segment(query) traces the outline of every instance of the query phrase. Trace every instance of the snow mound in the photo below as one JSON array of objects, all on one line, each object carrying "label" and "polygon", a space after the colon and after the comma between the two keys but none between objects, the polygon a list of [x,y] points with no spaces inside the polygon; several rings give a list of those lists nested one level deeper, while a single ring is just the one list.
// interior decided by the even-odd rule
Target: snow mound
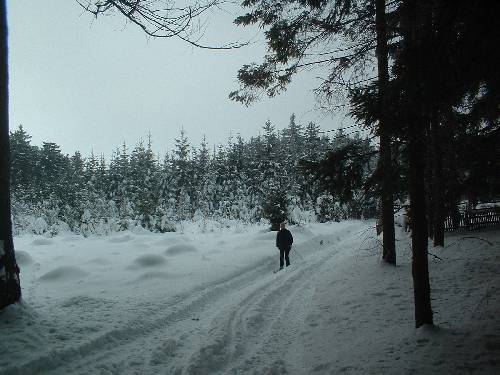
[{"label": "snow mound", "polygon": [[198,251],[194,246],[186,244],[176,244],[178,245],[173,245],[168,248],[165,250],[165,254],[172,256],[173,256],[186,253],[194,253]]},{"label": "snow mound", "polygon": [[16,260],[19,265],[22,266],[26,266],[34,263],[33,259],[30,254],[25,251],[15,251]]},{"label": "snow mound", "polygon": [[126,235],[115,236],[108,239],[108,242],[113,243],[123,243],[131,241],[134,238],[129,234],[124,234]]},{"label": "snow mound", "polygon": [[76,266],[60,266],[51,271],[46,273],[40,277],[40,280],[45,281],[61,281],[74,279],[83,277],[88,275],[89,273]]},{"label": "snow mound", "polygon": [[36,239],[32,241],[32,245],[39,246],[44,246],[51,245],[53,244],[53,240],[45,238],[36,238]]},{"label": "snow mound", "polygon": [[164,264],[166,261],[164,257],[160,255],[154,254],[145,254],[138,257],[134,260],[133,268],[137,268],[152,267]]}]

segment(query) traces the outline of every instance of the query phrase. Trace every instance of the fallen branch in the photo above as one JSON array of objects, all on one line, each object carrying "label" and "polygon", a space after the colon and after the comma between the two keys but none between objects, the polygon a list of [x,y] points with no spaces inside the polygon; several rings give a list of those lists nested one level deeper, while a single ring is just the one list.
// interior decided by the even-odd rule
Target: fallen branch
[{"label": "fallen branch", "polygon": [[429,252],[427,252],[427,254],[432,256],[442,261],[443,261],[443,259],[436,255]]}]

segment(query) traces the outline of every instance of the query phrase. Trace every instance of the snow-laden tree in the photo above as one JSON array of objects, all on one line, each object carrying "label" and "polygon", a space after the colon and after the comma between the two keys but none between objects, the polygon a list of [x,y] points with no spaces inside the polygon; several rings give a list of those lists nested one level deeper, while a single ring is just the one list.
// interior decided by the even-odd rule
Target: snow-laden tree
[{"label": "snow-laden tree", "polygon": [[[191,147],[184,133],[177,139],[176,148],[166,155],[161,165],[153,154],[151,142],[139,142],[129,155],[125,144],[113,151],[109,164],[102,154],[99,158],[93,153],[86,159],[78,152],[70,157],[62,156],[57,145],[47,145],[45,151],[33,147],[34,166],[47,164],[28,188],[35,189],[37,184],[46,185],[48,197],[44,199],[24,198],[15,200],[14,219],[18,233],[25,231],[36,233],[49,232],[54,234],[68,226],[73,231],[87,235],[108,233],[109,231],[122,230],[138,225],[153,231],[172,231],[180,220],[234,219],[255,222],[265,217],[264,208],[269,209],[268,201],[278,189],[287,196],[283,201],[290,203],[288,221],[303,222],[311,219],[316,211],[319,217],[326,217],[317,206],[320,195],[331,194],[338,201],[343,199],[329,191],[329,187],[321,183],[319,177],[299,167],[307,151],[300,146],[312,140],[325,149],[337,150],[354,142],[365,142],[369,149],[369,141],[338,131],[332,140],[324,137],[314,125],[309,125],[309,138],[292,116],[289,124],[279,132],[269,120],[263,127],[261,134],[246,141],[241,136],[229,137],[226,144],[220,144],[211,154],[205,138],[196,150]],[[353,194],[358,201],[350,200],[340,217],[359,217],[361,211],[367,212],[364,195],[357,191]],[[357,171],[365,177],[370,168],[359,165]],[[57,184],[44,180],[52,178],[59,175]]]},{"label": "snow-laden tree", "polygon": [[206,191],[204,189],[208,182],[208,178],[210,161],[210,154],[207,141],[205,136],[203,136],[200,146],[194,151],[193,162],[193,187],[194,185],[192,201],[193,201],[194,210],[204,217],[208,217],[208,197],[205,195]]},{"label": "snow-laden tree", "polygon": [[131,181],[130,174],[130,157],[125,143],[123,143],[120,149],[116,149],[112,156],[109,166],[108,177],[109,186],[108,187],[108,196],[114,208],[115,215],[111,220],[118,223],[119,228],[123,230],[129,228],[133,221],[133,203],[130,194],[129,194]]},{"label": "snow-laden tree", "polygon": [[153,229],[156,225],[156,219],[154,216],[154,212],[158,199],[158,188],[159,184],[158,165],[152,150],[151,137],[148,138],[148,143],[145,147],[142,141],[133,149],[130,159],[130,191],[131,199],[134,205],[135,219],[137,224],[147,229]]},{"label": "snow-laden tree", "polygon": [[190,219],[192,214],[192,202],[191,197],[194,196],[194,174],[195,174],[191,160],[191,146],[183,128],[180,132],[180,137],[175,139],[174,157],[172,160],[172,167],[173,182],[176,189],[176,194],[175,198],[177,204],[176,208],[178,220],[183,220]]},{"label": "snow-laden tree", "polygon": [[37,148],[31,145],[31,137],[23,128],[21,124],[16,130],[10,133],[11,171],[11,186],[13,194],[24,199],[30,199],[32,197],[34,185],[32,180],[35,173],[37,157]]}]

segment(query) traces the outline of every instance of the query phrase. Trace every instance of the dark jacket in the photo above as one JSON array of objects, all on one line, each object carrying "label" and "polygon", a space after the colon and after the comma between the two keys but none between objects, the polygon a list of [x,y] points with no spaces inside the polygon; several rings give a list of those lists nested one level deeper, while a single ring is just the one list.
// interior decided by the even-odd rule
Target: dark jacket
[{"label": "dark jacket", "polygon": [[293,237],[290,231],[286,229],[284,229],[278,231],[276,239],[276,246],[280,249],[290,249],[292,245],[293,241]]}]

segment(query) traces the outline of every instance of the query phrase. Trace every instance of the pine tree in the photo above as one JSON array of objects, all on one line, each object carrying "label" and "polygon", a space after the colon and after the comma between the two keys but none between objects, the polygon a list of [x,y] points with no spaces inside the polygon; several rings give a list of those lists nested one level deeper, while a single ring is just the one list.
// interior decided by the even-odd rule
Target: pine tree
[{"label": "pine tree", "polygon": [[[305,127],[304,142],[304,151],[300,159],[311,162],[316,162],[320,159],[321,143],[321,139],[319,135],[319,128],[315,123],[311,122]],[[312,207],[316,203],[321,192],[313,173],[306,173],[302,188],[303,193],[302,194],[304,205]]]},{"label": "pine tree", "polygon": [[44,142],[40,151],[39,162],[37,166],[39,173],[37,184],[37,186],[41,194],[39,198],[42,200],[47,200],[62,189],[65,188],[59,184],[64,172],[65,161],[59,146],[52,142]]},{"label": "pine tree", "polygon": [[288,221],[288,211],[289,201],[285,190],[280,186],[279,181],[273,179],[267,184],[267,189],[264,193],[262,206],[263,210],[263,217],[269,220],[271,226],[271,230],[275,231],[279,230],[280,223]]},{"label": "pine tree", "polygon": [[129,190],[130,163],[126,145],[124,142],[121,149],[117,149],[113,155],[110,163],[108,175],[109,175],[109,192],[108,194],[113,206],[116,217],[113,217],[114,225],[118,225],[119,228],[123,230],[129,228],[133,215],[132,203],[128,194]]},{"label": "pine tree", "polygon": [[73,231],[78,232],[80,227],[81,215],[83,208],[86,191],[85,184],[85,177],[84,173],[85,161],[80,152],[76,151],[73,156],[69,159],[69,165],[67,177],[67,190],[66,205],[64,208],[62,215],[62,220],[66,222]]},{"label": "pine tree", "polygon": [[177,214],[180,220],[185,220],[191,218],[192,214],[191,198],[194,194],[193,177],[194,173],[190,159],[190,145],[185,133],[184,129],[181,128],[180,137],[175,139],[175,144],[173,164],[173,176],[176,188]]},{"label": "pine tree", "polygon": [[89,236],[96,233],[101,213],[98,206],[99,194],[97,184],[97,180],[98,160],[95,156],[92,149],[90,157],[86,161],[84,169],[85,182],[81,209],[80,213],[80,232],[85,236]]},{"label": "pine tree", "polygon": [[246,173],[247,167],[247,161],[245,158],[245,145],[241,135],[237,135],[235,143],[229,143],[227,157],[229,168],[229,174],[230,184],[228,184],[231,193],[229,203],[230,201],[230,215],[232,219],[248,221],[250,220],[248,207],[247,196],[248,189],[247,186],[247,177]]},{"label": "pine tree", "polygon": [[270,221],[272,230],[278,230],[280,223],[286,221],[288,217],[288,195],[290,188],[290,183],[287,175],[287,171],[284,167],[284,162],[280,154],[279,141],[275,131],[275,128],[268,119],[263,128],[264,132],[263,139],[264,152],[260,161],[259,168],[261,172],[262,185],[262,202],[263,216]]},{"label": "pine tree", "polygon": [[301,158],[311,161],[318,161],[324,151],[321,147],[322,145],[319,126],[313,122],[309,122],[305,129],[304,142],[304,152]]},{"label": "pine tree", "polygon": [[173,158],[167,153],[166,153],[160,170],[159,179],[158,201],[155,214],[158,219],[157,230],[161,232],[170,232],[175,231],[175,221],[177,220],[176,213],[176,190],[173,168]]},{"label": "pine tree", "polygon": [[261,135],[257,137],[253,137],[248,141],[246,156],[248,160],[247,177],[248,177],[249,195],[252,196],[250,209],[255,213],[255,220],[259,217],[261,194],[262,192],[260,187],[263,181],[262,172],[260,168],[262,162],[261,160],[264,154],[264,146]]},{"label": "pine tree", "polygon": [[288,173],[293,173],[297,169],[299,160],[303,157],[305,149],[303,134],[303,127],[296,123],[296,118],[295,114],[291,114],[289,125],[282,131],[282,136],[280,140],[282,153],[282,156],[287,162],[284,167],[287,168]]},{"label": "pine tree", "polygon": [[209,215],[209,198],[206,194],[205,188],[208,182],[207,179],[210,162],[210,156],[206,137],[204,134],[199,148],[195,152],[193,159],[193,168],[194,172],[193,179],[194,192],[193,203],[193,207],[195,212],[195,216],[200,216],[206,219]]},{"label": "pine tree", "polygon": [[145,147],[141,141],[132,152],[130,159],[130,178],[131,184],[130,186],[135,213],[135,219],[138,224],[148,229],[154,228],[156,224],[156,220],[154,214],[155,209],[158,199],[158,167],[152,150],[151,137],[149,137],[147,147]]},{"label": "pine tree", "polygon": [[[363,198],[370,173],[370,162],[376,156],[376,152],[367,140],[342,136],[342,143],[336,143],[336,147],[329,152],[325,158],[315,162],[304,160],[301,164],[304,173],[312,178],[322,192],[316,200],[318,204],[317,209],[321,220],[333,219],[337,220],[344,219],[348,217],[359,218],[363,215],[363,207],[366,202]],[[339,203],[336,209],[332,203]],[[327,204],[332,204],[330,208],[326,207]]]},{"label": "pine tree", "polygon": [[37,158],[36,149],[30,144],[31,136],[24,131],[24,130],[21,124],[18,129],[10,133],[11,168],[11,180],[12,194],[23,199],[27,199],[31,198],[31,190],[33,186],[32,179],[35,171]]}]

